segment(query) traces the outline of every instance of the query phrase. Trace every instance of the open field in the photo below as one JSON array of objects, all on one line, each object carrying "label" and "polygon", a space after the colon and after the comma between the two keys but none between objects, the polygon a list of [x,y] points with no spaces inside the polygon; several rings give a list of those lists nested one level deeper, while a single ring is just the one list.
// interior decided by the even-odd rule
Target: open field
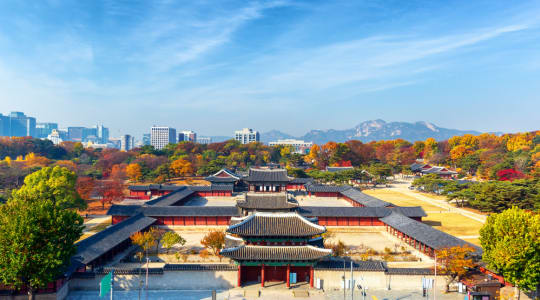
[{"label": "open field", "polygon": [[472,239],[462,239],[464,240],[478,246],[481,246],[480,241],[478,238],[474,238]]},{"label": "open field", "polygon": [[367,194],[380,199],[394,204],[400,206],[421,206],[426,212],[431,211],[439,211],[443,210],[443,208],[433,205],[396,191],[385,189],[371,189],[362,191]]},{"label": "open field", "polygon": [[479,235],[479,230],[483,224],[460,214],[454,213],[429,213],[427,217],[423,218],[423,220],[425,223],[445,232],[446,232],[455,236],[475,236]]}]

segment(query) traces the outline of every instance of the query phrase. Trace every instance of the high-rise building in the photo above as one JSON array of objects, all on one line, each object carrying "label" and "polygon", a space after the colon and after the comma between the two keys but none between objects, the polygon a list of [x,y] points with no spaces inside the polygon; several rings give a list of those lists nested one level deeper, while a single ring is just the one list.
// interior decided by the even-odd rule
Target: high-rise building
[{"label": "high-rise building", "polygon": [[47,138],[49,134],[51,134],[53,130],[58,129],[58,124],[56,123],[49,123],[40,122],[36,123],[36,137],[39,138]]},{"label": "high-rise building", "polygon": [[4,115],[0,114],[0,136],[9,136],[9,117]]},{"label": "high-rise building", "polygon": [[121,144],[120,149],[120,150],[124,151],[128,151],[134,148],[134,137],[130,135],[123,135],[120,139]]},{"label": "high-rise building", "polygon": [[142,145],[150,145],[151,143],[151,134],[143,134],[142,141]]},{"label": "high-rise building", "polygon": [[311,142],[306,142],[302,140],[288,139],[284,139],[282,140],[275,141],[268,144],[271,146],[281,145],[286,146],[290,146],[294,148],[294,153],[305,154],[306,154],[313,145],[313,143]]},{"label": "high-rise building", "polygon": [[202,144],[208,144],[212,143],[211,137],[198,137],[197,139],[197,143]]},{"label": "high-rise building", "polygon": [[35,133],[36,125],[36,118],[26,116],[23,112],[11,112],[9,116],[2,116],[2,135],[7,136],[14,136],[19,137],[32,136],[32,137],[36,136],[36,131]]},{"label": "high-rise building", "polygon": [[259,132],[253,130],[249,128],[243,128],[242,130],[236,131],[235,132],[235,140],[236,140],[243,144],[247,144],[253,142],[259,142],[260,138]]},{"label": "high-rise building", "polygon": [[79,142],[83,142],[83,139],[85,131],[86,128],[82,127],[69,127],[67,128],[68,134],[68,138],[70,141]]},{"label": "high-rise building", "polygon": [[100,143],[105,144],[109,141],[109,129],[105,127],[102,125],[96,125],[97,137]]},{"label": "high-rise building", "polygon": [[197,138],[197,134],[193,131],[181,131],[178,135],[178,142],[185,141],[196,142]]},{"label": "high-rise building", "polygon": [[170,143],[176,143],[176,129],[170,127],[166,127],[155,126],[151,127],[151,145],[156,149],[160,150]]}]

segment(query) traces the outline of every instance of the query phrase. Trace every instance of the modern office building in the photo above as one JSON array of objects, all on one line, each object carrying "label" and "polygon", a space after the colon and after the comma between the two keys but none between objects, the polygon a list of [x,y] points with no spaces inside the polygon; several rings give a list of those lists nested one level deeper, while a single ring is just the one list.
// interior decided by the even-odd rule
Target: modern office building
[{"label": "modern office building", "polygon": [[151,134],[143,134],[142,141],[142,145],[150,145],[151,143]]},{"label": "modern office building", "polygon": [[108,143],[109,139],[109,130],[108,128],[103,126],[104,125],[96,125],[96,131],[97,137],[100,143],[104,144]]},{"label": "modern office building", "polygon": [[151,145],[156,149],[160,150],[170,143],[176,143],[176,129],[170,127],[154,126],[152,127],[151,128]]},{"label": "modern office building", "polygon": [[2,136],[6,136],[21,137],[29,136],[36,137],[36,118],[26,116],[23,112],[12,112],[7,116],[0,115],[0,129],[1,127],[0,133]]},{"label": "modern office building", "polygon": [[181,131],[178,135],[178,142],[185,141],[196,142],[197,140],[197,134],[193,131]]},{"label": "modern office building", "polygon": [[53,130],[58,130],[58,125],[59,124],[55,123],[38,122],[36,125],[35,137],[40,138],[47,138],[49,134],[51,134]]},{"label": "modern office building", "polygon": [[236,140],[243,144],[247,144],[253,142],[259,142],[260,138],[259,132],[249,128],[243,128],[242,130],[236,131],[235,132],[235,140]]},{"label": "modern office building", "polygon": [[208,144],[212,143],[212,141],[211,137],[198,137],[196,142],[200,144]]},{"label": "modern office building", "polygon": [[130,135],[123,135],[120,139],[121,144],[120,149],[120,150],[124,151],[128,151],[134,148],[134,142],[135,144],[134,137]]},{"label": "modern office building", "polygon": [[279,145],[286,146],[290,146],[294,148],[294,153],[303,154],[304,154],[308,153],[310,148],[314,145],[313,144],[312,142],[306,142],[302,140],[288,139],[284,139],[282,140],[275,141],[268,144],[271,146],[275,146]]},{"label": "modern office building", "polygon": [[82,127],[69,127],[67,128],[68,134],[68,139],[71,141],[78,142],[82,142],[84,137],[85,131],[86,128]]}]

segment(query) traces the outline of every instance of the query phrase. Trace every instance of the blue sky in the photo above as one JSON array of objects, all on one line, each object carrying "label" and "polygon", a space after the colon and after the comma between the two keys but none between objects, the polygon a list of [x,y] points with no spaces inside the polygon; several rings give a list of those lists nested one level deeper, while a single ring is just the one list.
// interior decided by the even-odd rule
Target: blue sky
[{"label": "blue sky", "polygon": [[236,128],[250,127],[263,131],[275,129],[300,136],[310,129],[350,128],[363,121],[380,118],[389,121],[429,121],[441,127],[509,132],[539,129],[540,117],[540,2],[536,1],[260,1],[24,1],[0,1],[0,112],[23,111],[43,121],[56,121],[62,127],[102,123],[111,128],[111,135],[130,133],[138,136],[155,124],[195,130],[204,135],[231,135]]}]

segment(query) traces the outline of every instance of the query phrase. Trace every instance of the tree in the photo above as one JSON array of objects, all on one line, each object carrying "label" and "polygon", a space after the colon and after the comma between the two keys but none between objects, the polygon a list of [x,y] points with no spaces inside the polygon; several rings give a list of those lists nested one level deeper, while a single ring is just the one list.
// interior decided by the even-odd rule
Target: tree
[{"label": "tree", "polygon": [[332,255],[338,257],[344,256],[348,250],[348,247],[340,240],[336,243],[329,243],[325,244],[325,248],[333,249],[332,250]]},{"label": "tree", "polygon": [[106,202],[110,204],[114,201],[118,201],[123,199],[124,194],[123,193],[123,184],[118,180],[108,180],[106,181],[101,181],[97,188],[97,192],[101,199],[102,207],[103,209]]},{"label": "tree", "polygon": [[184,159],[178,159],[174,161],[173,161],[170,166],[170,171],[173,175],[178,176],[187,176],[193,174],[193,168],[192,163]]},{"label": "tree", "polygon": [[126,168],[126,173],[130,180],[137,182],[142,178],[141,166],[139,164],[135,163],[130,163]]},{"label": "tree", "polygon": [[138,246],[142,249],[146,256],[148,256],[148,250],[154,246],[156,242],[154,237],[152,233],[150,231],[146,231],[144,232],[137,232],[132,235],[131,234],[130,240],[131,238],[132,243]]},{"label": "tree", "polygon": [[483,255],[482,259],[489,267],[498,272],[509,282],[516,286],[516,288],[529,291],[536,289],[540,281],[540,272],[538,272],[540,265],[540,215],[514,207],[497,214],[493,214],[488,217],[486,222],[480,230],[480,240],[483,250]]},{"label": "tree", "polygon": [[162,245],[167,249],[167,253],[169,253],[169,251],[174,245],[179,244],[183,246],[186,242],[186,240],[180,236],[180,235],[173,231],[168,231],[163,235],[162,242],[163,240]]},{"label": "tree", "polygon": [[163,237],[165,233],[165,230],[161,228],[157,227],[151,227],[149,231],[152,235],[154,238],[156,245],[156,254],[159,254],[159,246]]},{"label": "tree", "polygon": [[223,249],[225,242],[225,234],[223,231],[219,231],[215,230],[217,231],[212,231],[205,235],[203,239],[201,240],[201,244],[206,248],[210,249],[213,253],[215,255],[219,256],[221,261],[221,255],[219,255],[220,250]]},{"label": "tree", "polygon": [[95,182],[94,178],[90,177],[78,177],[77,180],[76,187],[77,191],[81,198],[85,200],[89,200],[93,191],[95,186]]},{"label": "tree", "polygon": [[35,290],[45,287],[49,283],[54,282],[62,273],[70,262],[71,257],[77,252],[74,243],[81,237],[84,226],[82,217],[71,209],[66,209],[66,202],[60,202],[47,188],[39,189],[34,189],[35,194],[31,194],[30,184],[42,186],[48,186],[48,178],[42,177],[40,182],[28,182],[25,190],[19,193],[13,193],[13,198],[5,204],[0,206],[0,281],[5,285],[17,288],[25,286],[28,290],[29,299],[33,299]]},{"label": "tree", "polygon": [[31,200],[50,199],[56,205],[61,208],[69,208],[86,209],[86,203],[77,192],[76,188],[76,183],[77,177],[75,173],[65,168],[57,167],[52,168],[46,167],[29,175],[25,178],[23,186],[18,190],[13,192],[13,197]]},{"label": "tree", "polygon": [[446,284],[446,292],[448,292],[450,284],[463,278],[464,278],[475,265],[471,256],[475,249],[467,245],[462,246],[458,246],[442,248],[436,251],[437,263],[438,271],[446,275],[447,279]]}]

